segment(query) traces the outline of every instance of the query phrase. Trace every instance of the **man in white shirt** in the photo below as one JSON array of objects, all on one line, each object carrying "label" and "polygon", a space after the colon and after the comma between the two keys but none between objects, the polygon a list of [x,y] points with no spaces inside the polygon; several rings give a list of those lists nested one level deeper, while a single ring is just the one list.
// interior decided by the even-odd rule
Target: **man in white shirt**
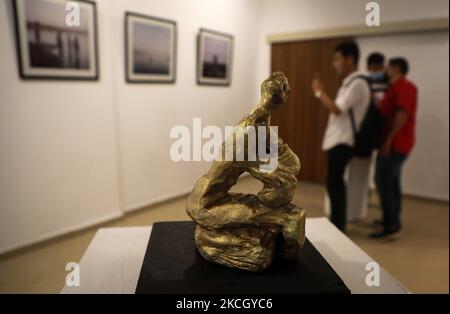
[{"label": "man in white shirt", "polygon": [[331,205],[331,220],[340,230],[345,231],[346,221],[346,187],[343,176],[347,165],[352,157],[352,148],[354,144],[355,136],[353,129],[349,111],[352,111],[355,123],[356,131],[358,131],[366,113],[370,102],[371,95],[370,88],[366,80],[360,77],[364,73],[358,72],[359,50],[358,46],[354,41],[345,42],[337,46],[333,57],[333,66],[337,72],[343,79],[342,84],[334,100],[327,95],[319,79],[315,78],[312,83],[312,89],[316,97],[320,102],[330,113],[322,145],[322,149],[327,152],[327,180],[326,185]]}]

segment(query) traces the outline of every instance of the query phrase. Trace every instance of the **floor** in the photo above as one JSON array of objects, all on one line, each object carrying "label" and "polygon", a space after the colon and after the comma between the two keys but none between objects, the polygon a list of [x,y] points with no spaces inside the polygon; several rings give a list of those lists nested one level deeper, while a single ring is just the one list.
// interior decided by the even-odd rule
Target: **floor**
[{"label": "floor", "polygon": [[[448,203],[404,197],[403,221],[404,229],[400,238],[394,241],[372,240],[366,236],[372,230],[369,222],[380,215],[375,194],[372,198],[368,217],[365,221],[351,224],[348,229],[348,236],[375,260],[413,293],[449,293],[449,208]],[[68,262],[79,260],[99,227],[136,226],[148,225],[157,221],[180,220],[188,220],[184,210],[186,197],[181,197],[176,199],[141,209],[111,222],[74,233],[17,251],[0,257],[0,293],[58,293],[63,286],[66,273],[65,266]],[[309,217],[323,216],[324,188],[319,185],[299,182],[293,202],[305,208]],[[261,187],[259,183],[244,177],[232,191],[256,193]]]}]

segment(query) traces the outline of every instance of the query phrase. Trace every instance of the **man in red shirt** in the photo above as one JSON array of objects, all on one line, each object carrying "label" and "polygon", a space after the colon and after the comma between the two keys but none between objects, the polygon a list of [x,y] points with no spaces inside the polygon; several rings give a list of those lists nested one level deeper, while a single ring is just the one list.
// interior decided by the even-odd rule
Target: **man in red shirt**
[{"label": "man in red shirt", "polygon": [[380,198],[383,211],[383,229],[370,235],[373,238],[382,238],[397,233],[401,228],[400,218],[402,191],[400,186],[402,165],[410,153],[415,143],[415,130],[417,106],[417,89],[413,83],[406,79],[409,68],[408,63],[404,58],[394,58],[389,61],[387,72],[389,78],[390,86],[385,95],[380,105],[380,109],[384,117],[385,122],[376,164],[376,172],[375,179],[377,188]]}]

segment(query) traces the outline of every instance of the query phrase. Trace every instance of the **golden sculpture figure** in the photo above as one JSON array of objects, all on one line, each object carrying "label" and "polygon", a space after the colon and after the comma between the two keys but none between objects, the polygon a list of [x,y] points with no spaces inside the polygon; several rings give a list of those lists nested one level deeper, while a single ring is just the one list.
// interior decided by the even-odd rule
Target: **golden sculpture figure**
[{"label": "golden sculpture figure", "polygon": [[[259,158],[252,161],[247,159],[249,151],[245,151],[245,161],[214,160],[208,173],[197,181],[188,199],[186,211],[196,224],[195,233],[195,244],[199,252],[206,260],[227,266],[252,271],[260,271],[270,266],[276,256],[288,259],[296,259],[305,239],[305,223],[306,213],[304,209],[290,203],[295,192],[296,176],[300,169],[300,162],[298,158],[287,145],[278,138],[278,165],[274,171],[267,171],[260,168],[264,161]],[[257,106],[236,125],[243,128],[250,126],[257,128],[263,126],[270,132],[270,114],[273,109],[282,107],[285,103],[289,92],[287,77],[281,72],[275,72],[261,84],[261,99]],[[264,184],[263,189],[255,195],[251,194],[229,193],[230,188],[235,185],[239,176],[247,171],[251,176]],[[236,143],[239,137],[245,136],[244,150],[248,148],[248,135],[235,132],[233,136]],[[222,145],[223,152],[226,140]],[[234,151],[234,157],[238,152]]]}]

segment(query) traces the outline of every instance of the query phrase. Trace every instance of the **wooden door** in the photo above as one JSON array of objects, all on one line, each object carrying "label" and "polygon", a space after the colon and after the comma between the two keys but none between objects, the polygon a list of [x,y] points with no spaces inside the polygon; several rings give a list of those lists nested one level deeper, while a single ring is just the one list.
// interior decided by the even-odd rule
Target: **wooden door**
[{"label": "wooden door", "polygon": [[324,184],[326,176],[326,155],[321,149],[322,140],[328,117],[328,113],[314,96],[311,90],[311,82],[315,74],[319,76],[328,95],[335,97],[341,81],[332,67],[332,58],[335,46],[348,38],[325,39],[296,42],[271,44],[271,72],[280,71],[285,73],[289,81],[291,91],[286,106],[274,111],[271,116],[271,125],[277,125],[280,137],[284,140],[299,157],[302,166],[298,177],[300,180]]}]

